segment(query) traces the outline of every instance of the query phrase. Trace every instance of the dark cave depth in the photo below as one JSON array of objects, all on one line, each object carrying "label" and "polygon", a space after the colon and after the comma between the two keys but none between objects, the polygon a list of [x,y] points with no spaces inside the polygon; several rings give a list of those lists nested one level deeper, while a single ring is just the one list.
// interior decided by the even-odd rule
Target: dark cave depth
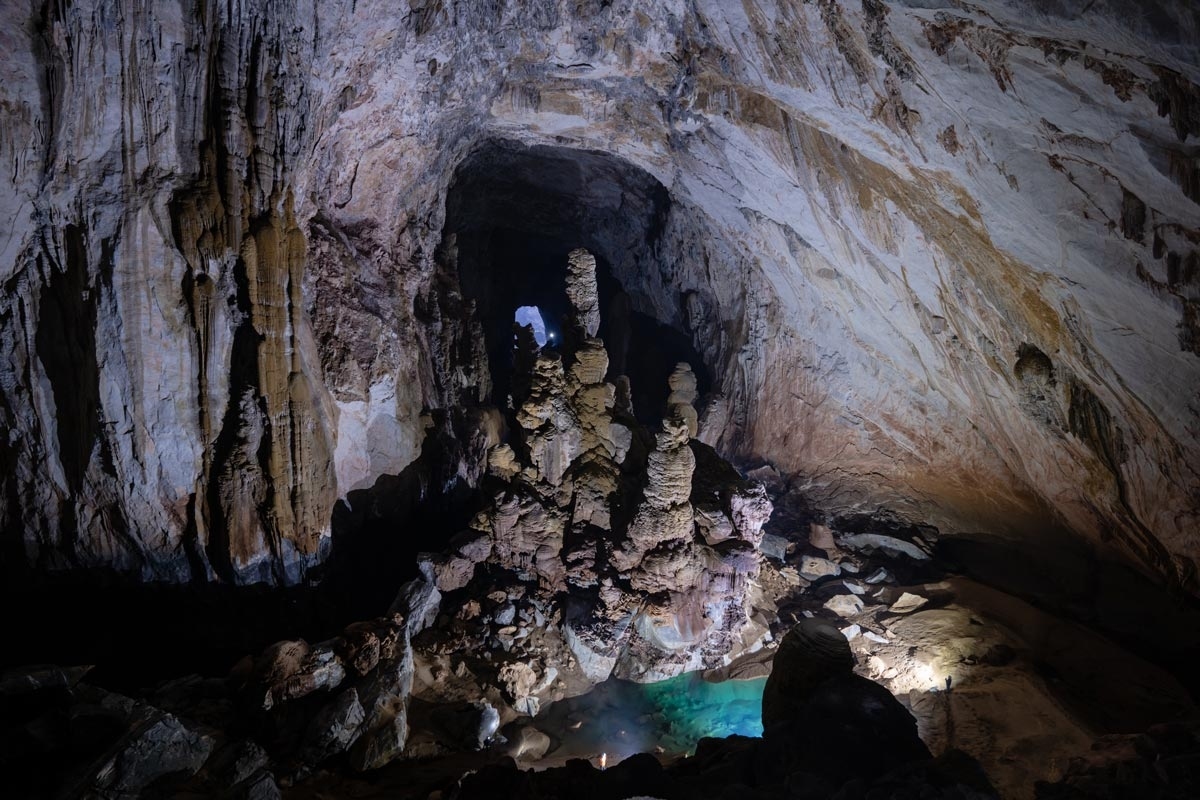
[{"label": "dark cave depth", "polygon": [[[687,361],[696,373],[701,396],[712,385],[708,366],[693,346],[690,335],[643,312],[648,283],[638,285],[636,278],[656,272],[660,238],[673,202],[667,189],[650,174],[613,156],[592,152],[491,140],[476,149],[457,169],[447,196],[442,256],[455,260],[464,297],[473,301],[485,335],[495,404],[503,407],[511,370],[513,312],[521,305],[538,305],[550,331],[561,331],[561,321],[567,310],[564,285],[568,252],[580,246],[596,255],[601,308],[600,335],[610,356],[609,380],[624,373],[631,381],[635,414],[645,424],[661,418],[668,393],[666,380],[677,362]],[[615,276],[615,264],[624,264],[625,283]]]}]

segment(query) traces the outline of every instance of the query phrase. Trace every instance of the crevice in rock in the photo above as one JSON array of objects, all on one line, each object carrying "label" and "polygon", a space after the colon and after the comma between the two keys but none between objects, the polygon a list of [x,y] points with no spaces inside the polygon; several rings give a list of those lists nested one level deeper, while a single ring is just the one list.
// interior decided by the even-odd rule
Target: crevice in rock
[{"label": "crevice in rock", "polygon": [[1147,91],[1151,99],[1157,103],[1159,116],[1168,118],[1180,142],[1185,142],[1189,136],[1200,136],[1200,87],[1178,72],[1163,66],[1155,65],[1153,69],[1158,79],[1149,86]]},{"label": "crevice in rock", "polygon": [[1113,423],[1111,415],[1103,404],[1087,386],[1074,378],[1067,383],[1069,431],[1083,441],[1120,480],[1120,465],[1126,461],[1127,453],[1123,432]]},{"label": "crevice in rock", "polygon": [[1123,187],[1122,194],[1121,229],[1125,238],[1141,243],[1144,237],[1147,209],[1145,203],[1134,194]]},{"label": "crevice in rock", "polygon": [[242,469],[252,466],[245,458],[235,460],[234,455],[245,443],[242,431],[243,415],[254,408],[253,397],[258,372],[257,357],[257,337],[249,317],[248,289],[244,266],[239,258],[233,269],[233,279],[237,287],[236,306],[241,314],[246,315],[234,331],[228,375],[229,399],[212,446],[211,465],[206,489],[208,538],[206,549],[208,561],[220,577],[227,581],[235,581],[235,576],[231,550],[230,525],[244,525],[250,522],[243,513],[235,516],[229,497],[222,497],[222,487]]},{"label": "crevice in rock", "polygon": [[50,381],[55,401],[59,450],[65,476],[72,491],[77,493],[82,489],[89,464],[100,434],[99,383],[95,333],[97,310],[95,291],[89,280],[89,267],[85,229],[73,224],[65,227],[62,234],[63,250],[61,264],[51,260],[51,279],[41,292],[36,343],[38,356]]}]

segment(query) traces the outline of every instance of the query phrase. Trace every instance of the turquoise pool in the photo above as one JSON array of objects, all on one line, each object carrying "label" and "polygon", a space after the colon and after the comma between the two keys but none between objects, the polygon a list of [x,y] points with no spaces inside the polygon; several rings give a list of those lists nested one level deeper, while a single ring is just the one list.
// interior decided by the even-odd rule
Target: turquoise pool
[{"label": "turquoise pool", "polygon": [[761,700],[766,679],[710,683],[694,673],[651,684],[640,684],[613,679],[598,685],[589,693],[555,704],[529,722],[559,740],[559,745],[550,755],[557,760],[569,757],[596,757],[607,752],[610,764],[637,752],[650,752],[669,757],[693,753],[700,738],[734,735],[761,736]]}]

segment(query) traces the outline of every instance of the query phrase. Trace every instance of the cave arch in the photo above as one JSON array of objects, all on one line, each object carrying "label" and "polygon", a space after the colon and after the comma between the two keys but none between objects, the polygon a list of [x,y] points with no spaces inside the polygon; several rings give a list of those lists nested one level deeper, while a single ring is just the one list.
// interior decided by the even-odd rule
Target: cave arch
[{"label": "cave arch", "polygon": [[1057,388],[1056,370],[1052,361],[1042,350],[1029,343],[1022,343],[1017,350],[1017,360],[1013,367],[1013,374],[1019,383],[1020,401],[1023,408],[1029,415],[1043,424],[1056,429],[1063,428],[1063,416]]},{"label": "cave arch", "polygon": [[693,346],[691,332],[681,324],[658,318],[645,310],[672,304],[684,310],[685,296],[664,298],[649,277],[659,271],[660,238],[675,203],[666,187],[645,170],[610,154],[489,138],[478,146],[458,165],[448,191],[440,257],[456,269],[463,295],[473,302],[486,340],[494,403],[503,406],[510,376],[513,314],[519,306],[538,305],[550,332],[559,331],[568,306],[564,288],[568,252],[581,246],[596,255],[601,307],[600,334],[610,355],[610,380],[623,373],[631,378],[635,414],[645,423],[662,416],[667,396],[666,380],[679,360],[692,364],[702,395],[711,387],[710,366]]}]

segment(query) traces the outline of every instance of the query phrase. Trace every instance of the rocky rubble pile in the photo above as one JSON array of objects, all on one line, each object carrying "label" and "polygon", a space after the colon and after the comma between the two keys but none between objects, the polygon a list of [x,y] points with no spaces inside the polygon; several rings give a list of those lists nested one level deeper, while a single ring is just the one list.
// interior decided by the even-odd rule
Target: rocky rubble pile
[{"label": "rocky rubble pile", "polygon": [[[195,726],[149,704],[81,682],[90,667],[68,668],[42,666],[0,674],[0,772],[5,775],[5,792],[17,796],[70,796],[135,797],[171,778],[195,776],[215,750],[215,738]],[[264,777],[255,766],[224,775],[226,789],[247,789]]]},{"label": "rocky rubble pile", "polygon": [[0,674],[0,766],[15,776],[15,786],[32,796],[212,796],[266,800],[279,796],[280,788],[306,778],[314,766],[335,757],[355,772],[378,768],[401,754],[409,734],[408,710],[413,674],[412,636],[429,622],[439,597],[431,582],[419,579],[406,584],[386,616],[349,625],[342,634],[327,641],[283,640],[238,663],[224,679],[190,676],[165,682],[134,699],[82,681],[90,668],[31,667]]},{"label": "rocky rubble pile", "polygon": [[904,614],[917,610],[927,600],[897,588],[940,578],[943,570],[931,560],[937,538],[937,530],[892,524],[890,529],[877,523],[866,531],[854,532],[863,523],[828,526],[814,523],[810,525],[807,545],[793,549],[780,574],[800,591],[783,600],[780,611],[782,617],[821,617],[836,623],[851,642],[862,635],[874,641],[886,634],[881,619],[893,614]]},{"label": "rocky rubble pile", "polygon": [[[857,674],[881,685],[913,714],[922,739],[935,754],[960,749],[978,761],[1003,797],[1032,800],[1038,782],[1065,797],[1109,779],[1119,769],[1108,757],[1079,759],[1100,732],[1125,734],[1132,730],[1157,730],[1155,724],[1194,718],[1197,709],[1189,693],[1172,674],[1096,632],[1010,594],[946,572],[934,528],[909,525],[885,516],[801,522],[767,469],[750,473],[769,482],[787,523],[771,522],[773,532],[803,530],[808,535],[764,538],[763,551],[773,555],[760,580],[778,607],[778,627],[818,623],[838,632],[853,655]],[[750,654],[726,670],[732,676],[776,675],[786,661],[786,642],[767,664],[767,654]],[[1158,780],[1146,764],[1125,764],[1139,786]],[[1170,781],[1183,780],[1173,771]]]},{"label": "rocky rubble pile", "polygon": [[[182,678],[131,698],[80,681],[87,669],[39,668],[6,675],[0,682],[5,770],[17,766],[21,790],[50,797],[65,791],[270,798],[287,789],[301,795],[410,796],[441,790],[444,797],[564,796],[564,787],[586,785],[592,797],[993,797],[1034,798],[1070,798],[1088,796],[1185,796],[1195,785],[1195,724],[1153,722],[1196,713],[1186,693],[1167,675],[1084,629],[966,579],[945,576],[929,555],[936,532],[875,521],[870,524],[841,520],[808,526],[808,541],[765,539],[754,590],[744,596],[758,622],[744,623],[743,639],[781,611],[763,647],[713,671],[719,677],[771,674],[763,699],[764,738],[703,739],[692,758],[673,763],[666,756],[636,755],[601,771],[597,760],[571,760],[549,715],[530,720],[548,702],[592,686],[564,632],[573,620],[568,602],[585,573],[559,570],[513,536],[505,548],[468,530],[449,549],[471,565],[464,583],[449,582],[451,555],[425,558],[422,577],[405,586],[387,615],[351,625],[329,641],[279,641],[220,679]],[[702,509],[705,491],[698,475],[726,479],[696,451],[690,504]],[[1088,752],[1096,733],[1134,723],[1145,735],[1104,737]],[[610,569],[595,574],[596,595],[606,576],[632,596],[632,580]],[[711,531],[697,526],[692,546],[710,548]],[[566,767],[526,773],[516,765],[533,763]],[[1093,663],[1105,663],[1121,684],[1094,673]],[[610,552],[635,553],[637,548],[618,538]],[[565,596],[549,593],[542,583],[569,586]],[[643,436],[646,463],[659,440]],[[642,506],[633,504],[623,517],[634,520]],[[505,531],[521,531],[519,514]],[[614,503],[608,519],[622,518]]]},{"label": "rocky rubble pile", "polygon": [[1096,741],[1089,752],[1072,760],[1060,781],[1038,784],[1036,796],[1039,800],[1116,800],[1120,798],[1193,798],[1200,783],[1200,722],[1157,724],[1142,734],[1106,736]]}]

